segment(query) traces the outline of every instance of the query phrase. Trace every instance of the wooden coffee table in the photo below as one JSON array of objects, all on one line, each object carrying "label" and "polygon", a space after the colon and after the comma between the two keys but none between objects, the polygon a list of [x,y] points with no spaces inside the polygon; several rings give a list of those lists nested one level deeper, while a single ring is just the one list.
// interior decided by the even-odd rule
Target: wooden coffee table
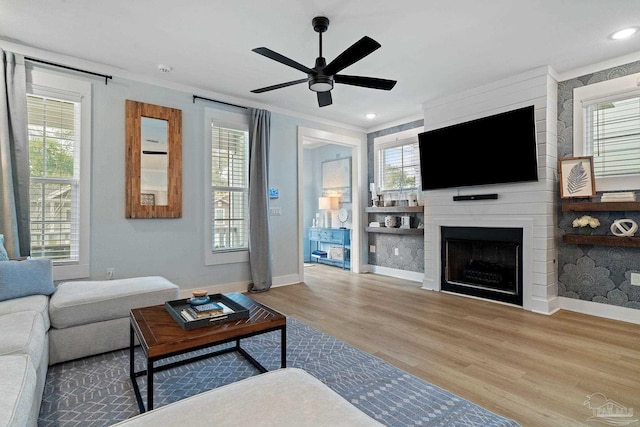
[{"label": "wooden coffee table", "polygon": [[[169,369],[179,365],[230,352],[237,351],[262,372],[268,371],[239,345],[241,339],[277,330],[281,330],[281,367],[286,368],[286,316],[240,293],[224,294],[249,310],[249,318],[225,321],[186,331],[176,322],[162,305],[132,309],[130,313],[130,376],[138,404],[141,413],[153,409],[153,376],[155,371]],[[154,363],[159,360],[233,341],[235,341],[235,346],[198,355],[188,359],[170,363],[154,368]],[[134,366],[134,356],[135,338],[137,338],[146,357],[147,369],[136,372]],[[147,408],[145,408],[136,379],[146,374],[147,382]]]}]

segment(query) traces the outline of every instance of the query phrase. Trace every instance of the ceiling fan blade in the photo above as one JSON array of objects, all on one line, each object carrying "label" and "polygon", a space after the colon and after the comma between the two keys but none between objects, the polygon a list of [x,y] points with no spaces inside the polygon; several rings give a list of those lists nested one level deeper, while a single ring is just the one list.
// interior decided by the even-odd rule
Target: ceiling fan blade
[{"label": "ceiling fan blade", "polygon": [[278,53],[265,47],[253,48],[252,51],[283,64],[299,70],[307,74],[317,75],[316,71],[313,70],[301,64]]},{"label": "ceiling fan blade", "polygon": [[332,98],[330,90],[325,92],[317,92],[317,96],[319,107],[322,107],[327,106],[332,104]]},{"label": "ceiling fan blade", "polygon": [[391,90],[395,85],[398,81],[378,78],[357,76],[343,75],[335,75],[334,78],[335,83],[340,83],[349,85],[358,86],[376,89],[387,90]]},{"label": "ceiling fan blade", "polygon": [[368,55],[382,46],[379,43],[367,36],[364,37],[345,50],[323,69],[325,75],[333,75],[337,73]]},{"label": "ceiling fan blade", "polygon": [[283,83],[275,85],[257,89],[250,91],[253,93],[262,93],[268,91],[286,87],[291,86],[297,84],[304,83],[308,81],[307,79],[299,79],[301,80],[297,80]]}]

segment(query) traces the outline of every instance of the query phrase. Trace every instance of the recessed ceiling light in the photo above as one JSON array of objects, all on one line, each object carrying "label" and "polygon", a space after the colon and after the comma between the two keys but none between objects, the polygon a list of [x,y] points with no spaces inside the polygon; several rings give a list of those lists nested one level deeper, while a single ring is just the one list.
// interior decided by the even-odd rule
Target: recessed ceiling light
[{"label": "recessed ceiling light", "polygon": [[620,40],[628,38],[632,36],[638,32],[638,27],[630,27],[628,28],[622,29],[617,31],[610,35],[610,38],[614,40]]},{"label": "recessed ceiling light", "polygon": [[377,115],[374,113],[367,113],[365,116],[366,118],[370,120],[374,119]]},{"label": "recessed ceiling light", "polygon": [[162,64],[158,64],[157,67],[157,69],[161,72],[165,73],[169,73],[170,72],[172,68],[170,66]]}]

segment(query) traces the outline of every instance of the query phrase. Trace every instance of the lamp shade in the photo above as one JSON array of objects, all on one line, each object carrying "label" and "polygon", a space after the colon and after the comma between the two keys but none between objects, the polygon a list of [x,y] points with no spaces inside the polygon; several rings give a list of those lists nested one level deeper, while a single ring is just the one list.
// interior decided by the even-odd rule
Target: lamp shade
[{"label": "lamp shade", "polygon": [[319,197],[318,202],[318,209],[323,210],[331,209],[331,198],[329,197]]},{"label": "lamp shade", "polygon": [[340,198],[338,197],[329,197],[330,201],[330,209],[338,209],[339,207],[339,202]]}]

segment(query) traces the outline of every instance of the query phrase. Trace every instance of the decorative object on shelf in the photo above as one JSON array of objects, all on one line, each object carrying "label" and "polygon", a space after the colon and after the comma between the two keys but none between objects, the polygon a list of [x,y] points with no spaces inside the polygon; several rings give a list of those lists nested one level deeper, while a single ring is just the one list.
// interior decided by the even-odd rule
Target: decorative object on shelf
[{"label": "decorative object on shelf", "polygon": [[411,193],[407,195],[408,206],[413,207],[417,206],[417,196],[415,193]]},{"label": "decorative object on shelf", "polygon": [[320,225],[327,228],[331,228],[332,224],[332,210],[338,208],[339,202],[339,197],[320,197],[318,200],[319,209],[324,211],[323,225]]},{"label": "decorative object on shelf", "polygon": [[611,232],[616,236],[623,237],[629,237],[633,236],[638,229],[638,224],[634,220],[630,219],[618,219],[613,222],[610,227]]},{"label": "decorative object on shelf", "polygon": [[369,225],[369,227],[381,227],[381,226],[380,222],[370,222]]},{"label": "decorative object on shelf", "polygon": [[409,229],[410,227],[410,219],[411,217],[407,215],[403,216],[401,216],[401,223],[400,228],[403,229]]},{"label": "decorative object on shelf", "polygon": [[344,223],[347,222],[347,221],[349,217],[349,213],[347,209],[343,208],[340,208],[338,212],[338,218],[341,223],[341,229],[345,229]]},{"label": "decorative object on shelf", "polygon": [[633,192],[615,192],[611,193],[603,193],[601,196],[601,202],[632,202],[636,201],[636,194]]},{"label": "decorative object on shelf", "polygon": [[397,223],[397,220],[396,216],[385,216],[385,227],[389,228],[393,228],[396,227]]},{"label": "decorative object on shelf", "polygon": [[586,215],[580,218],[574,219],[572,223],[572,227],[579,228],[579,234],[584,235],[592,235],[592,230],[600,225],[599,219]]},{"label": "decorative object on shelf", "polygon": [[580,157],[566,158],[558,160],[558,166],[560,186],[560,192],[561,198],[579,198],[594,197],[596,193],[595,185],[595,181],[592,156],[582,156]]},{"label": "decorative object on shelf", "polygon": [[338,260],[342,261],[344,258],[344,254],[343,250],[341,246],[331,246],[329,249],[329,258],[331,259]]}]

